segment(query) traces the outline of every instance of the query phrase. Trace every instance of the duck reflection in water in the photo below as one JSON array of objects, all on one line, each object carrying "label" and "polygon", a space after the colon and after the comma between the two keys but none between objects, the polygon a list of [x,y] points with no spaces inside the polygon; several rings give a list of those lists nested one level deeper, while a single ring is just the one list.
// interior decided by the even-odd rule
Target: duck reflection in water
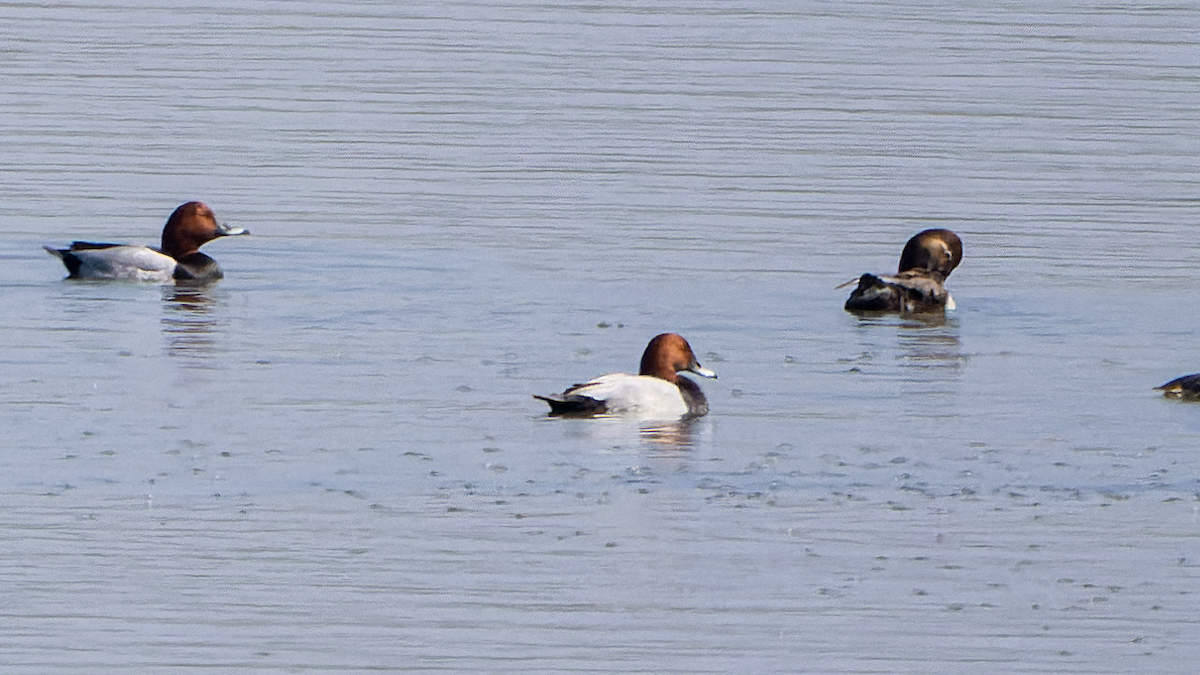
[{"label": "duck reflection in water", "polygon": [[935,380],[956,379],[965,367],[967,359],[963,353],[959,336],[958,320],[941,317],[939,321],[907,321],[902,324],[898,333],[898,344],[901,355],[901,365],[906,368],[919,370],[919,379],[924,381]]},{"label": "duck reflection in water", "polygon": [[700,422],[698,418],[687,418],[679,420],[643,422],[639,425],[639,433],[645,447],[651,450],[669,451],[688,450],[694,447],[697,427]]},{"label": "duck reflection in water", "polygon": [[544,420],[565,423],[564,433],[572,438],[600,444],[618,452],[632,452],[636,447],[638,452],[653,456],[659,455],[672,456],[683,451],[692,450],[696,445],[704,423],[703,418],[663,419],[642,418],[617,415],[600,415],[587,417],[572,416],[564,417],[542,416]]},{"label": "duck reflection in water", "polygon": [[164,335],[168,338],[167,350],[170,355],[196,357],[209,356],[217,351],[214,337],[218,326],[212,311],[216,304],[212,294],[215,287],[204,285],[176,285],[163,287],[164,315],[161,321]]},{"label": "duck reflection in water", "polygon": [[[872,316],[860,316],[858,323],[860,357],[845,360],[854,364],[850,370],[858,372],[887,370],[894,363],[902,369],[894,374],[906,381],[924,383],[957,381],[968,362],[960,341],[958,320],[940,315],[911,315],[905,316],[876,314]],[[890,358],[880,359],[878,354],[891,354]],[[895,332],[880,329],[889,326],[895,328]]]}]

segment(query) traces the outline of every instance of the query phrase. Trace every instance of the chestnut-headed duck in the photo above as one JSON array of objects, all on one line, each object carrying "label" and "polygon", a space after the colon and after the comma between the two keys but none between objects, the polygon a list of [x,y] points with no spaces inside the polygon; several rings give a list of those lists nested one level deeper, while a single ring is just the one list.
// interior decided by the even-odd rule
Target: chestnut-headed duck
[{"label": "chestnut-headed duck", "polygon": [[944,285],[947,278],[962,260],[963,251],[961,239],[953,232],[943,229],[930,229],[918,233],[908,240],[902,252],[897,275],[864,274],[857,281],[858,285],[845,303],[845,310],[853,312],[898,312],[903,314],[937,312],[955,307],[954,302]]},{"label": "chestnut-headed duck", "polygon": [[665,333],[651,339],[642,357],[639,374],[614,373],[600,376],[588,382],[574,385],[558,395],[534,397],[549,403],[552,415],[589,416],[601,414],[637,416],[647,418],[670,419],[700,417],[708,412],[707,401],[700,387],[687,377],[680,377],[679,372],[690,372],[708,378],[717,378],[716,373],[700,365],[687,341],[679,334]]},{"label": "chestnut-headed duck", "polygon": [[1173,398],[1190,401],[1200,401],[1200,373],[1193,374],[1182,376],[1155,388],[1155,389],[1163,392],[1163,396],[1169,398]]},{"label": "chestnut-headed duck", "polygon": [[43,248],[64,262],[71,279],[116,280],[202,282],[214,281],[223,277],[223,273],[214,259],[199,251],[199,246],[219,237],[249,234],[246,229],[229,227],[217,221],[211,208],[201,202],[189,202],[180,206],[171,214],[163,229],[160,248],[156,249],[147,246],[75,241],[67,249]]}]

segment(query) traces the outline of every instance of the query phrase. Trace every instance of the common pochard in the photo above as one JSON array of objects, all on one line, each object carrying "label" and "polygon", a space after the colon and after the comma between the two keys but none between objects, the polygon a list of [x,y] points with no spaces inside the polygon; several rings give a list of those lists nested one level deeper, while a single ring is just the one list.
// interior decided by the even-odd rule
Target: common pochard
[{"label": "common pochard", "polygon": [[639,374],[614,373],[600,376],[588,382],[574,385],[558,395],[534,397],[549,403],[552,415],[591,416],[601,414],[630,415],[648,418],[670,419],[702,416],[708,412],[707,401],[700,387],[689,378],[680,376],[679,372],[690,372],[708,378],[717,378],[716,374],[700,365],[688,343],[682,336],[674,333],[664,333],[651,340],[642,356]]},{"label": "common pochard", "polygon": [[214,259],[199,251],[199,246],[219,237],[249,234],[247,230],[240,228],[231,228],[217,221],[211,208],[201,202],[189,202],[180,206],[171,214],[163,229],[160,248],[156,249],[148,246],[74,241],[68,249],[43,248],[64,262],[71,279],[115,280],[205,282],[223,278],[223,273]]}]

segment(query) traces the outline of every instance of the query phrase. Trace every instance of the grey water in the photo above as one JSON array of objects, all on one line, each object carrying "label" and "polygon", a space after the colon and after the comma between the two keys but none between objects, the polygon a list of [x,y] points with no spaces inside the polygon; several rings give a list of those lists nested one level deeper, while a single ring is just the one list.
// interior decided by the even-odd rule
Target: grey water
[{"label": "grey water", "polygon": [[[114,672],[1187,673],[1200,657],[1200,406],[1163,400],[1151,388],[1200,367],[1197,217],[1200,213],[1200,10],[1190,5],[1075,2],[477,2],[10,3],[0,6],[0,430],[0,672]],[[533,397],[604,372],[634,369],[647,340],[664,330],[682,333],[720,380],[703,382],[712,413],[689,424],[552,419]],[[196,198],[253,235],[207,245],[228,276],[210,288],[63,281],[63,267],[40,249],[76,239],[154,243],[171,209]],[[843,313],[844,280],[893,268],[905,239],[925,227],[950,227],[964,238],[966,259],[948,282],[959,307],[937,322]]]}]

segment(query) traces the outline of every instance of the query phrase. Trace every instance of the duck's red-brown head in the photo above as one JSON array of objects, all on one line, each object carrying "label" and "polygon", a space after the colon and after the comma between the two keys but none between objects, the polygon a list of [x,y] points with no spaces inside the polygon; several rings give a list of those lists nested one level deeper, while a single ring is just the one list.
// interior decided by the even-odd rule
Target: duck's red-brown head
[{"label": "duck's red-brown head", "polygon": [[218,237],[250,234],[247,230],[240,228],[231,228],[218,222],[212,209],[202,202],[195,201],[186,203],[178,207],[167,220],[162,233],[161,248],[162,252],[178,260],[197,252],[201,245]]},{"label": "duck's red-brown head", "polygon": [[686,339],[676,333],[665,333],[657,336],[650,341],[641,359],[640,374],[655,377],[672,382],[678,381],[678,372],[687,371],[709,378],[717,378],[716,374],[700,365]]}]

